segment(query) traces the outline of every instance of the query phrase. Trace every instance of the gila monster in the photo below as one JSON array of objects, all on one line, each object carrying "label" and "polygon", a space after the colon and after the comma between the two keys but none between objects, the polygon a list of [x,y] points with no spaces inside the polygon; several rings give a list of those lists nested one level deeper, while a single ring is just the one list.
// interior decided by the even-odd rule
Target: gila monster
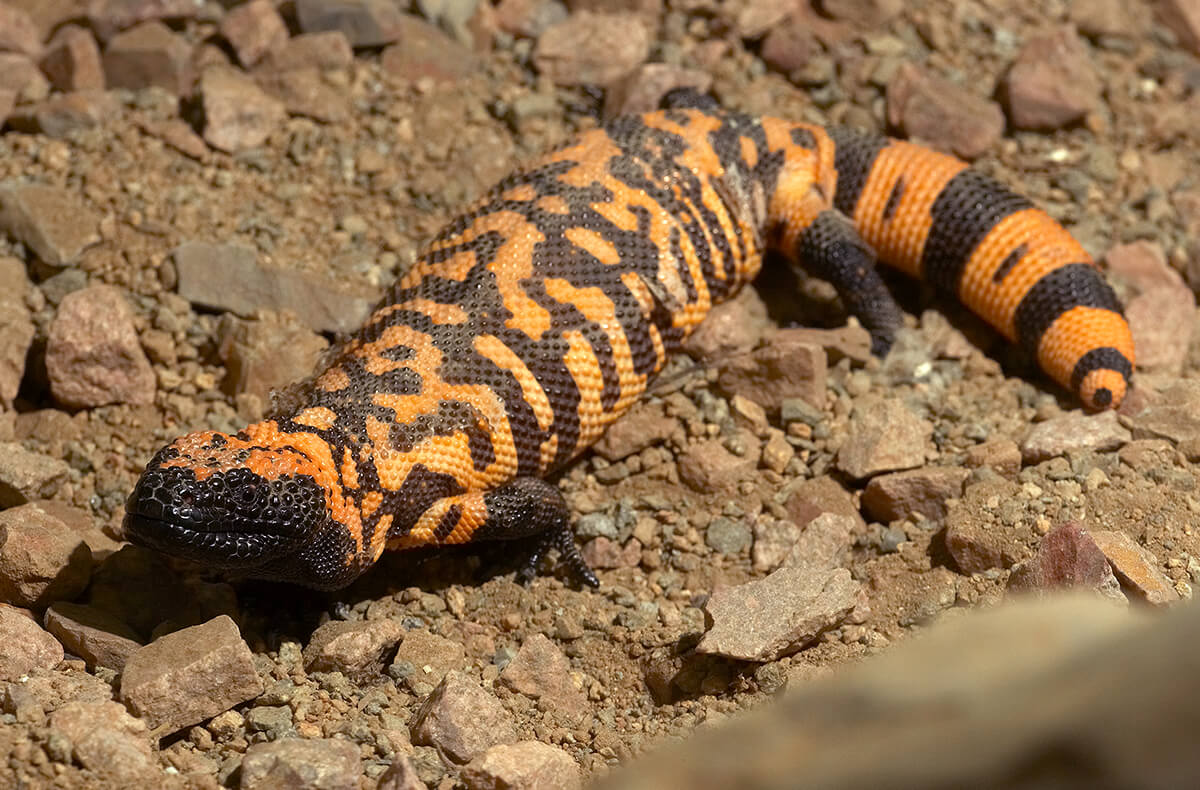
[{"label": "gila monster", "polygon": [[297,407],[231,434],[203,430],[178,439],[155,454],[128,500],[125,532],[135,543],[243,575],[333,590],[349,583],[375,562],[385,549],[528,537],[530,556],[521,573],[527,578],[546,549],[555,548],[578,581],[597,584],[574,542],[564,497],[546,477],[576,457],[643,394],[652,378],[715,304],[731,297],[759,271],[763,252],[772,248],[831,282],[847,307],[871,333],[874,352],[886,353],[903,316],[874,267],[876,258],[947,291],[1036,358],[1043,369],[1093,410],[1119,406],[1133,369],[1134,347],[1120,303],[1079,242],[1029,201],[956,159],[910,143],[861,133],[727,111],[695,92],[675,92],[659,111],[616,118],[510,176],[442,231],[355,333],[329,355],[322,370],[300,387]]}]

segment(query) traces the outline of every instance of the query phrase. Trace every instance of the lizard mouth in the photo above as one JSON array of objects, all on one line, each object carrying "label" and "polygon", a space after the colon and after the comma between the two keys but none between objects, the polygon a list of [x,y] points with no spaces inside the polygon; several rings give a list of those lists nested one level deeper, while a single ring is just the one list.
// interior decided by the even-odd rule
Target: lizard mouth
[{"label": "lizard mouth", "polygon": [[123,522],[123,529],[127,539],[138,545],[173,556],[226,570],[246,570],[255,568],[287,552],[292,542],[288,538],[278,535],[195,528],[175,520],[160,518],[128,510]]}]

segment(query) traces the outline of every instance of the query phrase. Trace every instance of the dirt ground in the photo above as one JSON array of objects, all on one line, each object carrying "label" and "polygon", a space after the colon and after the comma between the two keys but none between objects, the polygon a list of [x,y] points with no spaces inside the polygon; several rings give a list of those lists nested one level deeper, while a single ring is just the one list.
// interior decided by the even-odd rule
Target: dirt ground
[{"label": "dirt ground", "polygon": [[[456,668],[489,688],[531,635],[542,634],[569,660],[569,676],[586,702],[580,714],[563,714],[499,683],[495,691],[521,738],[560,746],[590,778],[644,752],[907,639],[951,611],[999,603],[1016,565],[1035,556],[1043,535],[1068,521],[1095,532],[1123,532],[1149,554],[1144,572],[1115,570],[1133,607],[1190,598],[1200,575],[1200,540],[1192,526],[1200,509],[1200,427],[1164,428],[1142,412],[1172,404],[1200,409],[1195,301],[1178,324],[1163,327],[1154,277],[1185,293],[1200,283],[1200,163],[1196,149],[1200,65],[1177,29],[1139,2],[945,2],[831,4],[856,20],[812,38],[810,55],[785,72],[764,56],[764,30],[745,29],[747,14],[770,4],[669,0],[612,4],[644,9],[650,59],[710,74],[712,94],[731,109],[901,133],[918,118],[889,123],[889,84],[911,63],[1004,112],[1005,123],[974,164],[1032,199],[1064,223],[1099,261],[1146,254],[1159,268],[1127,267],[1110,278],[1126,302],[1150,295],[1133,328],[1154,348],[1129,403],[1095,443],[1069,417],[1079,405],[964,309],[899,276],[890,279],[910,316],[910,330],[886,361],[830,351],[825,405],[789,419],[768,409],[766,424],[720,385],[721,370],[749,348],[677,360],[652,391],[646,424],[670,423],[662,441],[618,459],[587,455],[560,476],[602,586],[579,591],[549,572],[519,587],[505,546],[390,554],[366,577],[333,595],[234,580],[174,563],[165,572],[206,584],[205,613],[234,615],[267,691],[235,707],[241,721],[201,722],[154,742],[153,760],[180,786],[236,785],[247,747],[283,735],[344,738],[360,747],[364,786],[372,786],[400,753],[429,787],[464,787],[460,769],[409,731],[434,684],[414,679],[389,658],[372,678],[303,670],[294,657],[323,622],[390,620],[464,646]],[[441,60],[418,79],[385,70],[378,47],[362,47],[333,83],[345,110],[335,122],[292,114],[273,125],[264,143],[230,154],[203,144],[199,157],[183,152],[161,125],[181,119],[202,131],[195,102],[161,89],[112,91],[121,106],[97,125],[58,136],[7,126],[0,135],[0,182],[44,183],[73,193],[99,220],[100,241],[65,266],[50,266],[17,240],[0,240],[0,255],[21,259],[37,294],[27,297],[36,333],[5,438],[70,466],[52,500],[72,506],[116,540],[126,497],[152,453],[176,435],[206,427],[234,431],[262,414],[266,398],[230,382],[229,327],[279,321],[271,314],[228,316],[180,296],[176,249],[186,241],[241,245],[254,251],[259,265],[285,267],[354,294],[371,293],[409,266],[422,245],[461,207],[523,161],[602,121],[617,89],[557,84],[536,67],[537,34],[504,32],[492,18],[488,36],[471,27],[472,68],[445,79]],[[837,562],[860,584],[865,603],[796,652],[767,662],[743,661],[691,652],[706,627],[704,606],[714,592],[766,577],[779,563],[766,546],[793,523],[847,504],[865,517],[855,522]],[[124,293],[155,376],[152,402],[71,409],[54,399],[42,359],[58,308],[66,294],[102,282]],[[863,415],[882,401],[900,405],[925,428],[918,470],[960,469],[883,520],[861,501],[869,480],[850,474],[839,457]],[[1026,42],[1066,27],[1076,30],[1095,99],[1076,119],[1042,130],[1016,129],[1004,79]],[[89,589],[73,598],[92,605],[124,596],[112,609],[145,641],[190,622],[170,623],[159,561],[112,545],[97,553]],[[44,720],[23,720],[10,700],[0,732],[0,782],[9,786],[120,786],[124,783],[56,750]],[[777,327],[840,327],[845,319],[827,286],[772,271],[722,319],[752,341]],[[182,40],[228,54],[216,5],[209,16],[169,20]],[[716,441],[731,467],[706,471],[717,490],[699,491],[684,459],[702,441]],[[119,673],[69,657],[56,669],[65,687],[119,686]],[[792,454],[776,468],[757,458],[780,435]],[[288,708],[285,725],[256,724],[253,710]],[[316,337],[290,317],[268,337]],[[1051,450],[1040,457],[1029,432],[1049,424]],[[603,3],[553,3],[560,18]],[[1088,93],[1087,80],[1069,80],[1067,94]]]}]

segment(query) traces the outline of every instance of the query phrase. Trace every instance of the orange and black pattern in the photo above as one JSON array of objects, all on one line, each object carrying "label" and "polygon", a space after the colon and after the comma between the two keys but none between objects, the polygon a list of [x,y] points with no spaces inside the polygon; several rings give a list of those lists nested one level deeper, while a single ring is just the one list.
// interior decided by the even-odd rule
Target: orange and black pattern
[{"label": "orange and black pattern", "polygon": [[576,550],[563,497],[544,477],[576,457],[628,408],[713,305],[729,297],[757,274],[765,248],[778,249],[833,283],[851,312],[871,331],[876,351],[886,353],[902,315],[874,269],[875,257],[947,290],[1038,358],[1043,369],[1093,409],[1118,406],[1132,371],[1134,349],[1119,303],[1079,244],[1058,224],[1023,198],[950,157],[905,142],[724,111],[697,94],[681,94],[663,111],[616,119],[510,177],[443,231],[364,323],[300,392],[301,407],[229,435],[207,430],[180,438],[154,456],[128,503],[127,533],[135,542],[225,569],[322,588],[343,587],[371,565],[384,549],[529,537],[534,545],[529,570],[544,550],[555,546],[581,580],[596,583]]}]

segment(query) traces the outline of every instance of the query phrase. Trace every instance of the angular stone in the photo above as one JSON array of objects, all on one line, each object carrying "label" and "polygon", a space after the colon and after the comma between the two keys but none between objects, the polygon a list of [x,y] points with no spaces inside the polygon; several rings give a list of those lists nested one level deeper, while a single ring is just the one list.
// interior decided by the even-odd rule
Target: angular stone
[{"label": "angular stone", "polygon": [[326,80],[322,72],[315,68],[301,68],[275,73],[259,74],[256,81],[266,92],[281,101],[287,113],[312,118],[323,123],[339,123],[349,116],[351,109],[350,101],[345,90]]},{"label": "angular stone", "polygon": [[67,25],[58,31],[50,41],[40,63],[41,68],[55,88],[63,92],[101,90],[105,88],[105,76],[99,47],[90,31],[75,25]]},{"label": "angular stone", "polygon": [[734,23],[734,29],[739,37],[747,39],[757,39],[782,23],[791,10],[788,3],[783,3],[772,0],[750,0],[742,5]]},{"label": "angular stone", "polygon": [[288,31],[283,19],[269,0],[251,0],[229,10],[221,20],[219,27],[221,33],[234,49],[240,63],[245,67],[253,66],[269,52],[282,46],[288,40]]},{"label": "angular stone", "polygon": [[597,454],[610,461],[618,461],[652,446],[666,441],[671,438],[680,427],[678,420],[666,414],[665,404],[660,401],[655,402],[643,401],[636,404],[623,416],[611,425],[594,447]]},{"label": "angular stone", "polygon": [[626,567],[635,567],[641,560],[640,552],[641,548],[639,543],[635,540],[630,542],[629,547],[624,547],[617,541],[604,536],[599,536],[584,543],[581,553],[588,566],[594,569],[612,569]]},{"label": "angular stone", "polygon": [[297,20],[302,33],[340,31],[353,47],[371,47],[385,45],[397,40],[401,34],[404,17],[399,5],[387,0],[296,0],[295,5]]},{"label": "angular stone", "polygon": [[1170,580],[1160,570],[1158,560],[1149,550],[1141,546],[1123,531],[1092,531],[1091,536],[1112,567],[1118,579],[1142,600],[1154,606],[1166,606],[1181,600]]},{"label": "angular stone", "polygon": [[751,354],[729,357],[718,372],[718,387],[729,395],[739,394],[762,406],[768,413],[777,414],[785,398],[801,397],[817,408],[823,408],[826,397],[826,380],[827,358],[823,350],[815,344],[788,336],[775,336],[769,344],[756,349]]},{"label": "angular stone", "polygon": [[428,786],[420,779],[418,773],[411,760],[407,755],[398,752],[392,759],[390,766],[379,778],[378,790],[428,790]]},{"label": "angular stone", "polygon": [[17,98],[17,92],[11,89],[0,87],[0,127],[6,122],[12,113],[15,107]]},{"label": "angular stone", "polygon": [[27,355],[35,334],[32,314],[26,304],[25,299],[31,287],[23,264],[20,260],[10,257],[0,257],[0,409],[10,406],[17,394],[24,374]]},{"label": "angular stone", "polygon": [[109,87],[137,90],[154,86],[160,87],[175,95],[187,95],[190,91],[192,78],[191,47],[183,37],[173,32],[160,22],[150,21],[114,36],[105,48],[103,59],[105,77]]},{"label": "angular stone", "polygon": [[1153,287],[1126,303],[1125,313],[1133,336],[1137,354],[1137,366],[1140,371],[1178,375],[1183,372],[1193,332],[1187,330],[1196,324],[1196,297],[1188,286],[1181,282],[1175,287]]},{"label": "angular stone", "polygon": [[177,20],[195,18],[203,6],[194,0],[92,0],[87,4],[87,15],[91,28],[96,31],[99,38],[106,41],[112,38],[115,33],[147,21],[168,19]]},{"label": "angular stone", "polygon": [[477,60],[473,52],[434,26],[414,17],[406,16],[400,21],[398,43],[386,47],[381,54],[380,64],[384,72],[394,78],[412,82],[422,79],[431,79],[438,82],[453,82],[463,79],[477,68]]},{"label": "angular stone", "polygon": [[799,533],[783,561],[783,566],[805,571],[811,574],[818,575],[840,567],[853,542],[853,536],[859,525],[860,519],[833,513],[824,513],[810,521]]},{"label": "angular stone", "polygon": [[466,659],[464,646],[459,642],[421,630],[406,631],[393,660],[393,666],[403,661],[412,665],[415,679],[433,686],[438,685],[449,671],[464,669]]},{"label": "angular stone", "polygon": [[784,503],[789,518],[799,527],[803,527],[822,514],[831,513],[848,517],[854,520],[857,528],[865,528],[866,524],[861,515],[852,495],[828,474],[803,482],[794,488],[792,493]]},{"label": "angular stone", "polygon": [[[1183,278],[1168,262],[1167,257],[1161,245],[1155,241],[1143,240],[1136,240],[1129,243],[1114,244],[1104,255],[1104,262],[1109,271],[1132,284],[1140,291],[1144,292],[1157,288],[1174,288],[1185,286]],[[1142,358],[1139,347],[1139,364]]]},{"label": "angular stone", "polygon": [[53,601],[77,597],[86,588],[92,566],[91,550],[80,536],[60,521],[35,505],[27,504],[0,511],[0,600],[18,605],[41,609]]},{"label": "angular stone", "polygon": [[343,69],[348,68],[353,61],[353,51],[345,35],[338,30],[302,34],[289,39],[279,47],[268,52],[259,67],[265,72],[282,72],[296,69],[315,68],[322,70]]},{"label": "angular stone", "polygon": [[757,465],[759,458],[757,441],[747,442],[754,449],[741,456],[733,455],[718,438],[692,444],[677,461],[680,481],[701,493],[732,492],[740,481],[752,475]]},{"label": "angular stone", "polygon": [[579,766],[562,748],[536,741],[521,741],[516,743],[498,745],[489,749],[462,769],[461,776],[468,790],[578,790],[582,787]]},{"label": "angular stone", "polygon": [[1089,59],[1086,47],[1071,26],[1065,26],[1031,37],[1026,43],[1003,80],[1002,92],[1012,124],[1020,129],[1045,130],[1060,128],[1079,120],[1099,106],[1101,84]]},{"label": "angular stone", "polygon": [[557,646],[541,633],[535,633],[527,637],[517,654],[504,669],[497,682],[518,693],[537,701],[539,709],[560,714],[569,719],[579,720],[587,710],[587,701],[583,693],[572,680],[570,662]]},{"label": "angular stone", "polygon": [[122,677],[120,691],[121,701],[151,728],[165,734],[198,723],[262,693],[263,685],[256,671],[253,656],[232,619],[223,615],[205,623],[162,636],[128,657]]},{"label": "angular stone", "polygon": [[49,81],[44,77],[34,61],[29,56],[22,54],[0,52],[0,90],[13,92],[16,102],[36,102],[45,99],[49,93],[50,87]]},{"label": "angular stone", "polygon": [[618,115],[648,112],[659,108],[663,97],[673,89],[691,88],[705,94],[711,86],[712,78],[707,72],[695,69],[690,69],[663,63],[647,63],[641,65],[638,69],[609,88],[605,96],[604,115],[610,118]]},{"label": "angular stone", "polygon": [[74,408],[89,408],[112,403],[148,404],[153,402],[156,386],[155,374],[141,347],[134,324],[134,316],[122,292],[114,286],[94,285],[71,293],[64,297],[49,329],[46,350],[46,366],[52,394],[59,403]]},{"label": "angular stone", "polygon": [[56,458],[26,450],[21,444],[13,442],[0,443],[0,508],[12,508],[39,499],[52,497],[68,477],[71,468],[64,462]]},{"label": "angular stone", "polygon": [[448,673],[426,700],[410,725],[414,744],[434,746],[460,764],[468,762],[498,744],[518,741],[516,729],[510,715],[493,695],[482,688],[476,682],[460,672],[453,671]]},{"label": "angular stone", "polygon": [[957,467],[924,467],[924,468],[882,475],[872,478],[865,489],[862,500],[863,506],[872,519],[885,523],[906,518],[917,512],[933,522],[939,522],[945,518],[947,499],[961,496],[964,484],[970,475],[969,469]]},{"label": "angular stone", "polygon": [[8,51],[22,53],[34,59],[42,54],[41,35],[32,18],[22,9],[0,2],[0,51]]},{"label": "angular stone", "polygon": [[99,218],[89,207],[81,203],[76,193],[54,187],[35,184],[18,184],[10,182],[0,185],[0,232],[5,232],[30,249],[39,259],[53,267],[64,267],[74,262],[83,250],[100,240],[98,232]]},{"label": "angular stone", "polygon": [[1174,33],[1182,45],[1196,55],[1200,55],[1200,4],[1194,0],[1163,0],[1154,5],[1164,24]]},{"label": "angular stone", "polygon": [[114,786],[144,786],[160,779],[161,774],[151,750],[146,724],[130,715],[120,704],[110,701],[89,702],[72,701],[52,713],[48,722],[50,728],[66,738],[70,744],[72,757],[91,772],[112,782]]},{"label": "angular stone", "polygon": [[925,461],[925,453],[932,437],[933,425],[913,413],[901,401],[894,399],[876,399],[856,410],[856,415],[851,421],[849,435],[839,450],[836,462],[837,468],[854,478],[861,479],[883,472],[900,470],[921,466]]},{"label": "angular stone", "polygon": [[704,320],[684,342],[684,350],[693,356],[710,363],[718,362],[732,351],[748,351],[759,344],[770,323],[766,306],[754,288],[744,288],[731,300],[715,305]]},{"label": "angular stone", "polygon": [[1053,528],[1043,538],[1034,557],[1014,567],[1008,582],[1008,590],[1018,592],[1029,591],[1042,593],[1069,588],[1093,589],[1108,597],[1124,600],[1117,581],[1106,557],[1087,530],[1077,523],[1070,522]]},{"label": "angular stone", "polygon": [[286,110],[282,102],[266,93],[249,77],[237,70],[222,66],[214,66],[205,70],[199,81],[199,93],[203,107],[205,121],[203,137],[214,148],[230,153],[260,146],[286,120]]},{"label": "angular stone", "polygon": [[18,108],[10,119],[10,125],[15,129],[31,133],[40,133],[52,138],[64,138],[76,131],[105,125],[121,114],[121,103],[114,93],[90,90],[55,95],[45,100]]},{"label": "angular stone", "polygon": [[642,21],[631,16],[580,11],[573,14],[562,22],[551,26],[539,37],[533,53],[533,60],[538,71],[560,85],[608,85],[616,82],[632,72],[647,59],[650,51],[650,38]]},{"label": "angular stone", "polygon": [[971,447],[967,452],[966,463],[969,468],[990,468],[1002,477],[1013,479],[1020,472],[1022,461],[1020,447],[1010,439],[997,439]]},{"label": "angular stone", "polygon": [[876,30],[882,28],[905,7],[903,0],[822,0],[820,8],[826,14],[834,19],[846,22],[861,30]]},{"label": "angular stone", "polygon": [[714,591],[705,606],[706,619],[710,622],[709,628],[696,648],[696,652],[749,661],[768,662],[798,651],[844,619],[864,597],[861,586],[844,568],[824,573],[814,573],[809,570],[783,567],[763,579]]},{"label": "angular stone", "polygon": [[248,317],[259,310],[292,311],[306,325],[317,331],[348,332],[359,327],[378,296],[373,289],[361,288],[355,289],[304,273],[277,268],[259,267],[253,249],[230,244],[212,244],[201,242],[185,242],[174,250],[173,256],[178,276],[177,290],[180,296],[195,304]]},{"label": "angular stone", "polygon": [[293,788],[297,790],[358,790],[362,773],[361,759],[358,746],[350,741],[336,738],[316,739],[285,738],[272,742],[254,744],[248,748],[242,761],[240,787],[244,790],[266,790],[270,788]]},{"label": "angular stone", "polygon": [[1116,412],[1109,410],[1092,415],[1076,412],[1069,412],[1037,424],[1030,430],[1021,444],[1022,461],[1026,464],[1035,464],[1051,458],[1081,451],[1106,452],[1118,449],[1132,438],[1130,431],[1121,425]]},{"label": "angular stone", "polygon": [[791,74],[805,67],[814,56],[820,53],[820,48],[815,35],[800,15],[791,14],[779,24],[771,27],[762,42],[760,55],[767,66],[779,72]]},{"label": "angular stone", "polygon": [[309,376],[328,345],[325,339],[298,321],[293,314],[259,312],[259,320],[246,321],[227,315],[223,317],[218,330],[218,352],[227,372],[221,388],[229,395],[250,393],[269,403],[270,393]]},{"label": "angular stone", "polygon": [[1021,489],[1007,480],[995,479],[968,486],[963,499],[949,507],[946,520],[945,545],[959,569],[966,574],[983,573],[990,569],[1010,567],[1030,556],[1029,544],[1033,541],[1032,528],[1018,519],[1004,517],[1004,504],[1016,499]]},{"label": "angular stone", "polygon": [[396,645],[404,635],[404,630],[396,621],[388,619],[363,621],[329,621],[315,630],[309,643],[304,650],[304,664],[307,672],[340,672],[355,682],[364,682],[379,677]]},{"label": "angular stone", "polygon": [[45,626],[71,653],[84,659],[90,668],[105,667],[120,672],[130,656],[142,646],[138,635],[125,623],[112,615],[89,606],[59,600],[48,608],[45,615]]},{"label": "angular stone", "polygon": [[39,626],[30,612],[0,603],[0,681],[14,681],[39,668],[50,670],[56,667],[64,658],[63,646],[51,635]]},{"label": "angular stone", "polygon": [[904,131],[905,136],[927,142],[936,149],[947,151],[965,159],[974,159],[992,148],[1004,134],[1005,116],[998,104],[948,80],[910,63],[905,63],[900,66],[887,88],[887,113],[889,124]]}]

